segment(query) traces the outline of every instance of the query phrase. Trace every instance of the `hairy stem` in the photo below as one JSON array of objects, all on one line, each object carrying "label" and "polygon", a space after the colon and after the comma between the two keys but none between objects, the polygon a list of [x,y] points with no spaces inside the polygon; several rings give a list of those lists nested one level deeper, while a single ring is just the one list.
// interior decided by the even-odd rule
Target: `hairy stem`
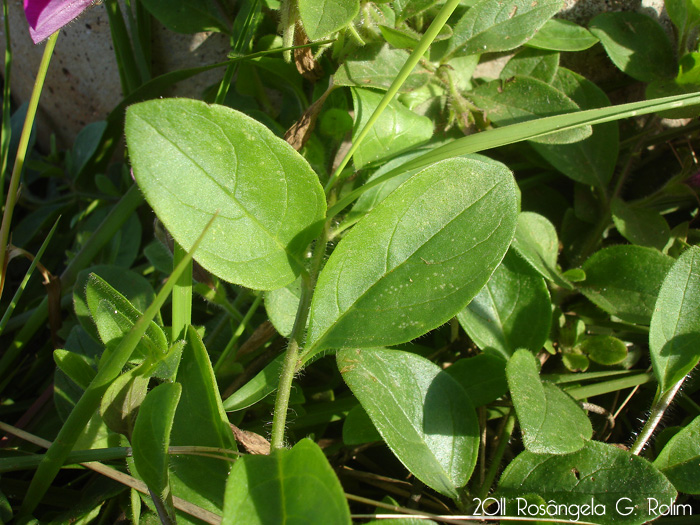
[{"label": "hairy stem", "polygon": [[642,452],[655,430],[680,388],[685,378],[683,378],[674,385],[669,390],[658,396],[653,405],[649,416],[642,430],[638,436],[630,450],[631,454],[638,455]]}]

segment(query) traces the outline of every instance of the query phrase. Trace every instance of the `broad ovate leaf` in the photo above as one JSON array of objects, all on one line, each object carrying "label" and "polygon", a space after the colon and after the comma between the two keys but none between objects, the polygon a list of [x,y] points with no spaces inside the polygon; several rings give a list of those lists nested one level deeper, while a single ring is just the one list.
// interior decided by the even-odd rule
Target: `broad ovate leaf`
[{"label": "broad ovate leaf", "polygon": [[[677,492],[665,476],[647,460],[609,444],[589,440],[581,450],[567,455],[537,454],[525,450],[511,462],[502,475],[495,497],[508,498],[507,515],[547,518],[540,513],[528,514],[524,511],[518,514],[518,499],[528,495],[537,495],[545,505],[551,501],[558,505],[574,506],[567,516],[561,512],[551,517],[562,519],[574,519],[574,513],[585,505],[589,505],[588,516],[578,515],[575,521],[588,521],[603,525],[641,525],[659,516],[650,511],[650,503],[669,505],[676,499]],[[591,506],[596,506],[596,515],[592,516]]]},{"label": "broad ovate leaf", "polygon": [[513,237],[519,205],[519,193],[512,175],[504,165],[470,159],[455,158],[439,162],[416,174],[388,196],[360,221],[337,246],[319,277],[312,303],[306,355],[330,348],[386,346],[410,341],[447,321],[463,308],[481,289],[503,258]]},{"label": "broad ovate leaf", "polygon": [[227,482],[222,525],[252,525],[317,523],[326,525],[351,525],[350,513],[343,490],[338,479],[320,447],[308,438],[297,443],[291,450],[284,449],[276,450],[270,455],[245,455],[236,461]]},{"label": "broad ovate leaf", "polygon": [[539,454],[567,454],[581,449],[592,436],[592,426],[586,414],[573,399],[553,384],[545,383],[540,380],[537,360],[532,353],[526,350],[518,350],[510,359],[506,368],[506,374],[518,420],[520,424],[524,446],[529,451]]},{"label": "broad ovate leaf", "polygon": [[461,325],[481,350],[489,349],[499,352],[506,360],[519,348],[525,348],[535,352],[541,349],[549,334],[551,321],[551,303],[549,293],[543,278],[523,259],[511,249],[493,274],[487,284],[457,317]]},{"label": "broad ovate leaf", "polygon": [[696,417],[693,421],[671,438],[654,462],[654,466],[660,469],[673,484],[678,491],[690,494],[700,494],[700,417]]},{"label": "broad ovate leaf", "polygon": [[476,463],[479,429],[476,412],[468,395],[452,377],[435,364],[416,354],[390,349],[347,349],[337,353],[338,366],[344,379],[360,402],[382,437],[400,461],[419,479],[434,490],[453,498],[458,498],[458,489],[467,484]]},{"label": "broad ovate leaf", "polygon": [[[357,149],[353,157],[355,168],[359,169],[370,163],[391,157],[408,150],[428,141],[433,135],[433,125],[431,119],[416,114],[395,99],[389,105],[374,124],[368,134]],[[356,88],[352,90],[355,115],[354,139],[364,127],[383,98],[383,93],[366,89]]]},{"label": "broad ovate leaf", "polygon": [[219,213],[197,252],[196,259],[204,267],[224,280],[255,289],[270,290],[280,288],[295,280],[303,268],[304,253],[309,243],[320,231],[326,207],[323,189],[309,164],[290,146],[260,123],[233,109],[187,99],[165,99],[145,102],[129,107],[126,118],[126,137],[135,177],[148,202],[177,242],[188,250],[214,214]]},{"label": "broad ovate leaf", "polygon": [[579,284],[580,289],[587,298],[603,310],[627,322],[648,325],[651,321],[654,308],[663,280],[673,264],[673,259],[652,248],[628,245],[620,245],[607,247],[593,254],[582,266],[586,276],[585,280]]},{"label": "broad ovate leaf", "polygon": [[540,49],[559,51],[581,51],[590,48],[598,42],[598,39],[594,36],[586,29],[569,20],[553,18],[547,21],[541,28],[525,45],[529,47]]},{"label": "broad ovate leaf", "polygon": [[360,6],[359,0],[298,0],[298,11],[304,27],[309,39],[316,40],[335,32],[347,25],[358,14]]},{"label": "broad ovate leaf", "polygon": [[649,342],[652,363],[655,375],[662,391],[666,391],[679,381],[695,367],[700,359],[700,285],[700,247],[694,246],[683,253],[674,264],[664,280],[659,293],[651,320]]}]

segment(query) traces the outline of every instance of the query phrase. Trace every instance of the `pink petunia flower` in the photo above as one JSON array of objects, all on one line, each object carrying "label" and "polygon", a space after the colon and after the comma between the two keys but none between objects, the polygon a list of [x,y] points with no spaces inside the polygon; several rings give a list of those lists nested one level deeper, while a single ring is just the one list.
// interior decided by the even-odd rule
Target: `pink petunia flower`
[{"label": "pink petunia flower", "polygon": [[24,0],[24,7],[25,15],[27,19],[31,38],[35,44],[44,40],[74,19],[78,17],[82,12],[94,2],[94,0]]}]

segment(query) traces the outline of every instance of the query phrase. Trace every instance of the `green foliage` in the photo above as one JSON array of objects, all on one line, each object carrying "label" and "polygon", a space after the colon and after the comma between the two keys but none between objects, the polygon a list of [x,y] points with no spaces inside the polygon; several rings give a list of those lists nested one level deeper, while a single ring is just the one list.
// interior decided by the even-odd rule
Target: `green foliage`
[{"label": "green foliage", "polygon": [[345,0],[342,2],[338,2],[331,0],[299,0],[298,5],[299,14],[308,37],[312,40],[317,40],[344,27],[352,21],[358,13],[360,6],[359,0]]},{"label": "green foliage", "polygon": [[654,466],[661,470],[664,474],[673,484],[677,490],[689,494],[700,494],[700,488],[700,465],[698,461],[700,457],[700,417],[696,417],[692,422],[675,434],[663,448],[654,462]]}]

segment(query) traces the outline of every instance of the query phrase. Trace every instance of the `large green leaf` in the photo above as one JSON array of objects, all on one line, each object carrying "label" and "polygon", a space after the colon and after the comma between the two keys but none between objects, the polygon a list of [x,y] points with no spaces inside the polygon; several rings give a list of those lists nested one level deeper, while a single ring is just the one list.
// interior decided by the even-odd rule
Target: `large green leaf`
[{"label": "large green leaf", "polygon": [[639,324],[650,324],[661,285],[673,263],[673,259],[651,248],[627,245],[606,247],[592,255],[582,266],[587,278],[580,285],[580,289],[587,298],[605,311],[627,322]]},{"label": "large green leaf", "polygon": [[[594,126],[590,137],[571,144],[544,144],[536,142],[531,143],[534,149],[558,170],[575,181],[603,188],[607,187],[616,165],[619,148],[619,134],[617,122],[610,122]],[[610,106],[610,102],[604,92],[593,83],[582,76],[560,66],[552,83],[553,87],[566,95],[584,110]]]},{"label": "large green leaf", "polygon": [[274,451],[270,456],[258,455],[246,455],[236,461],[227,482],[222,525],[263,525],[274,524],[303,525],[307,524],[351,525],[350,513],[343,490],[332,468],[318,445],[306,438],[298,443],[290,450],[282,449]]},{"label": "large green leaf", "polygon": [[255,289],[276,289],[294,281],[302,270],[304,253],[310,241],[321,231],[326,206],[323,191],[317,177],[307,162],[285,142],[261,124],[232,109],[187,99],[165,99],[146,102],[129,107],[126,119],[126,137],[135,177],[148,202],[178,243],[188,250],[215,212],[219,214],[197,253],[197,260],[204,267],[222,279]]},{"label": "large green leaf", "polygon": [[[207,352],[196,330],[190,326],[186,332],[186,341],[177,375],[177,382],[183,385],[183,394],[177,407],[171,434],[171,446],[206,446],[236,451],[235,441],[221,402],[218,388]],[[200,456],[187,455],[171,457],[171,483],[173,494],[214,512],[219,513],[223,507],[224,489],[230,466],[228,461]]]},{"label": "large green leaf", "polygon": [[592,436],[592,426],[586,414],[573,399],[553,384],[544,383],[540,380],[537,360],[531,352],[526,350],[518,350],[510,359],[506,368],[507,378],[522,434],[522,438],[526,449],[537,454],[567,454],[581,449]]},{"label": "large green leaf", "polygon": [[319,277],[312,303],[306,355],[328,348],[363,347],[403,343],[421,335],[449,320],[475,296],[501,261],[513,237],[519,204],[519,193],[512,175],[504,165],[459,158],[440,162],[418,173],[393,192],[357,224],[337,246]]},{"label": "large green leaf", "polygon": [[304,27],[309,39],[316,40],[335,32],[344,27],[358,14],[360,6],[359,0],[345,0],[341,1],[333,0],[298,0],[298,11]]},{"label": "large green leaf", "polygon": [[521,212],[518,217],[516,232],[513,242],[513,249],[544,277],[556,284],[567,289],[573,289],[572,285],[563,277],[557,267],[557,262],[559,246],[559,242],[555,228],[547,218],[534,212]]},{"label": "large green leaf", "polygon": [[692,422],[670,439],[654,462],[654,466],[660,469],[673,484],[678,491],[690,494],[700,494],[700,417],[696,417]]},{"label": "large green leaf", "polygon": [[[541,80],[527,76],[514,76],[507,81],[497,80],[483,84],[470,93],[469,97],[485,112],[488,119],[500,126],[505,126],[552,115],[573,112],[579,110],[579,106],[563,92]],[[550,144],[566,144],[583,140],[591,135],[591,129],[589,125],[578,128],[546,136],[532,141]]]},{"label": "large green leaf", "polygon": [[461,325],[467,333],[483,351],[487,348],[497,351],[506,359],[521,347],[535,352],[541,349],[549,334],[551,321],[551,303],[548,290],[543,278],[523,259],[511,250],[479,293],[457,316]]},{"label": "large green leaf", "polygon": [[[526,510],[519,512],[516,499],[531,494],[541,498],[546,513],[547,503],[554,502],[560,510],[551,517],[562,519],[572,519],[597,523],[601,525],[640,525],[659,516],[649,512],[650,503],[657,502],[665,505],[673,502],[677,495],[675,489],[662,473],[646,460],[612,445],[590,440],[580,451],[565,455],[536,454],[525,450],[511,462],[502,475],[497,492],[494,496],[508,497],[508,515],[513,516],[546,518],[546,514],[539,514],[539,507],[531,513]],[[580,515],[584,505],[588,505],[587,516]],[[572,506],[569,510],[562,511],[561,505]],[[594,514],[591,506],[596,506]]]},{"label": "large green leaf", "polygon": [[[417,115],[394,99],[387,107],[373,126],[356,151],[353,157],[355,168],[359,169],[370,163],[391,157],[408,150],[429,140],[433,133],[433,123],[429,118]],[[352,90],[355,113],[354,139],[364,127],[383,98],[383,93],[366,89],[356,88]]]},{"label": "large green leaf", "polygon": [[700,285],[700,248],[693,246],[683,253],[674,264],[662,284],[651,319],[649,342],[653,369],[662,391],[666,391],[679,381],[695,367],[700,359]]},{"label": "large green leaf", "polygon": [[558,51],[581,51],[590,48],[598,42],[598,39],[594,36],[586,29],[573,22],[563,19],[554,18],[547,21],[541,28],[526,44],[529,47]]},{"label": "large green leaf", "polygon": [[528,40],[542,25],[562,8],[562,2],[558,0],[511,0],[507,2],[495,2],[491,0],[481,0],[471,7],[454,27],[454,36],[448,49],[452,51],[459,50],[464,54],[478,54],[505,51],[516,48]]},{"label": "large green leaf", "polygon": [[660,24],[648,16],[640,13],[628,11],[604,13],[597,16],[591,21],[589,28],[593,35],[600,40],[608,55],[615,65],[624,72],[634,78],[643,82],[650,82],[675,77],[677,70],[677,63],[672,45]]},{"label": "large green leaf", "polygon": [[344,379],[360,402],[382,437],[400,461],[419,479],[434,490],[453,498],[458,498],[458,489],[467,484],[476,463],[479,439],[479,428],[475,410],[468,396],[455,380],[433,363],[418,355],[397,350],[385,349],[349,350],[341,350],[337,355],[338,366]]},{"label": "large green leaf", "polygon": [[[205,31],[218,31],[231,32],[231,21],[226,19],[222,15],[222,2],[215,0],[142,0],[143,4],[153,15],[169,29],[181,33],[193,33]],[[224,0],[223,5],[227,4],[228,13],[232,12],[230,2]]]},{"label": "large green leaf", "polygon": [[163,499],[167,497],[169,490],[169,456],[168,451],[170,440],[170,435],[177,405],[180,399],[182,387],[179,383],[162,383],[149,392],[140,407],[132,435],[131,442],[135,467],[139,475],[153,492]]}]

